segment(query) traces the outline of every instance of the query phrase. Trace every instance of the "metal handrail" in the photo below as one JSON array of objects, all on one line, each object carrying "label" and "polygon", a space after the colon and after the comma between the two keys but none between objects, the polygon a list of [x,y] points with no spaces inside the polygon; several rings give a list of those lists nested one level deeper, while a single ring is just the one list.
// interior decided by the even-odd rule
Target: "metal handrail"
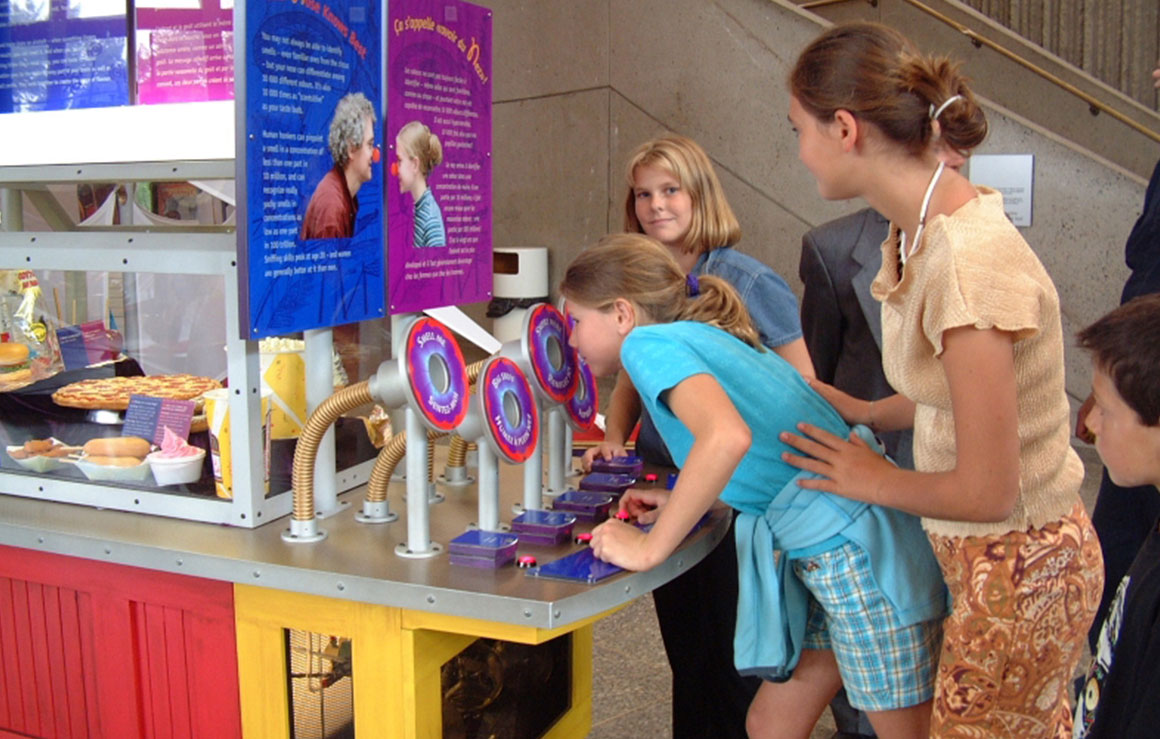
[{"label": "metal handrail", "polygon": [[[976,48],[984,46],[1052,83],[1085,102],[1094,116],[1102,112],[1160,144],[1160,134],[1152,129],[1137,122],[1073,85],[995,42],[980,35],[970,28],[924,4],[918,0],[903,0],[904,2],[950,26],[968,38]],[[808,9],[846,2],[852,0],[814,0],[798,6],[803,9]],[[877,0],[859,0],[869,4],[873,7],[877,7]]]}]

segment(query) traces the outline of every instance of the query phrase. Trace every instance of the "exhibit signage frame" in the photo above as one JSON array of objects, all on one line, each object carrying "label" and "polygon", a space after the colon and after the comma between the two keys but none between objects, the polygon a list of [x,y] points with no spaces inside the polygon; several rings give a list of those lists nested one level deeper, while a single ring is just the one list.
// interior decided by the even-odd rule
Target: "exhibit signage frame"
[{"label": "exhibit signage frame", "polygon": [[[235,52],[239,70],[235,77],[238,203],[238,259],[241,272],[241,327],[244,337],[255,339],[385,317],[385,266],[381,146],[383,111],[383,6],[373,0],[251,0],[235,8]],[[374,153],[361,146],[365,137],[350,133],[351,110],[360,110],[359,95],[367,101],[374,115],[369,127]]]}]

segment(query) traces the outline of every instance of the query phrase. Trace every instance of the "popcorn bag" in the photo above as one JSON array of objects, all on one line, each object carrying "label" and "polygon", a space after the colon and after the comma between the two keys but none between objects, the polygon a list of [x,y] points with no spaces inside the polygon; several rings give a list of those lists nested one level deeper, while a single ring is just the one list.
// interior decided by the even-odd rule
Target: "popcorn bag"
[{"label": "popcorn bag", "polygon": [[14,390],[52,376],[62,371],[63,365],[56,334],[57,322],[46,309],[43,293],[35,274],[29,270],[0,270],[0,342],[20,344],[28,348],[27,371],[0,374],[0,391]]}]

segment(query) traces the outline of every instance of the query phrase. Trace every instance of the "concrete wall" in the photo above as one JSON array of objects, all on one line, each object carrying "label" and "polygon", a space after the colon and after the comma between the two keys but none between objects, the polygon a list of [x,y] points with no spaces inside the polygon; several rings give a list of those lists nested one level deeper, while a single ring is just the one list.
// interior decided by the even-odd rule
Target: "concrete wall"
[{"label": "concrete wall", "polygon": [[[956,0],[922,0],[928,14],[906,0],[877,0],[874,6],[861,2],[846,2],[817,8],[818,13],[833,22],[861,19],[882,22],[904,31],[922,48],[960,60],[972,80],[974,91],[1028,119],[1037,126],[1053,132],[1141,177],[1147,178],[1160,151],[1160,143],[1139,129],[1160,133],[1160,115],[1154,110]],[[974,45],[973,37],[995,44],[1087,96],[1093,104],[1007,58],[986,44]],[[1093,116],[1091,104],[1107,107],[1107,111]],[[1118,48],[1123,40],[1118,33],[1110,42]],[[1067,10],[1057,6],[1056,15],[1062,16]],[[1112,2],[1100,13],[1111,13]],[[1087,0],[1068,0],[1071,6]],[[970,30],[970,37],[959,28]]]},{"label": "concrete wall", "polygon": [[[862,202],[830,203],[819,198],[812,178],[797,159],[796,142],[786,118],[789,103],[784,81],[797,53],[821,29],[822,20],[779,0],[605,0],[580,3],[494,1],[495,16],[495,245],[546,245],[551,251],[551,284],[555,286],[569,259],[605,232],[623,227],[624,162],[631,148],[659,131],[674,130],[697,139],[711,156],[745,232],[740,248],[773,266],[798,290],[797,267],[801,235],[809,228],[863,206]],[[1123,263],[1123,243],[1141,208],[1145,183],[1140,176],[1086,154],[999,107],[989,107],[992,135],[979,153],[1030,153],[1036,156],[1034,225],[1023,232],[1058,284],[1068,334],[1114,306],[1127,273]],[[1069,391],[1078,398],[1087,394],[1089,379],[1086,359],[1073,351],[1068,354]]]}]

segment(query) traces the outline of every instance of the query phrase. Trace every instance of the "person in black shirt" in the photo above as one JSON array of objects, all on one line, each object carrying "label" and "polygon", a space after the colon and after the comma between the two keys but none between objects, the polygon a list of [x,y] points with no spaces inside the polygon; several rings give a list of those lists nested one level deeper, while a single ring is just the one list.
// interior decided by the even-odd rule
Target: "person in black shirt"
[{"label": "person in black shirt", "polygon": [[[1160,479],[1160,293],[1133,299],[1079,333],[1079,344],[1093,354],[1093,405],[1085,421],[1112,481],[1122,487],[1145,486],[1155,497]],[[1160,682],[1160,530],[1155,519],[1134,561],[1118,587],[1100,631],[1092,665],[1077,700],[1073,737],[1155,737],[1160,727],[1160,701],[1155,693]]]}]

